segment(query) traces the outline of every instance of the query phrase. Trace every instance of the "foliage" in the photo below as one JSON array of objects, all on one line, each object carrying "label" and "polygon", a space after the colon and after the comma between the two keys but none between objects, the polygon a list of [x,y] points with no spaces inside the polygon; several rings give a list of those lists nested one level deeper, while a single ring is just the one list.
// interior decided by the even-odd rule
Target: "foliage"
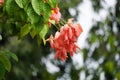
[{"label": "foliage", "polygon": [[17,56],[13,53],[9,52],[11,51],[5,50],[7,51],[0,51],[0,71],[1,69],[0,74],[0,80],[4,77],[5,71],[6,69],[9,73],[11,69],[11,63],[8,58],[12,58],[17,61],[18,61],[18,60]]},{"label": "foliage", "polygon": [[[18,36],[20,39],[29,34],[33,39],[36,35],[38,40],[38,43],[40,43],[42,39],[45,45],[45,38],[47,31],[48,33],[49,26],[48,24],[49,18],[51,14],[51,9],[56,7],[57,1],[58,0],[50,0],[47,2],[46,2],[43,0],[30,0],[32,1],[26,0],[5,0],[5,1],[3,0],[3,2],[0,1],[1,6],[0,9],[0,25],[1,31],[0,39],[3,44],[4,44],[3,42],[5,38],[4,37],[6,37],[6,39],[9,35],[14,36]],[[2,71],[0,73],[0,80],[1,80],[4,75],[6,69],[9,73],[11,69],[11,63],[8,58],[11,57],[15,60],[18,61],[18,59],[16,55],[9,51],[7,51],[1,48],[0,51],[0,67]],[[6,34],[7,34],[7,36],[3,35]],[[6,32],[7,30],[7,33],[3,33]],[[3,38],[3,41],[2,39]]]},{"label": "foliage", "polygon": [[[34,38],[36,36],[40,37],[37,39],[43,39],[44,43],[45,41],[45,39],[44,38],[46,34],[48,31],[48,29],[46,29],[46,26],[48,26],[47,23],[48,23],[51,12],[51,9],[56,7],[56,5],[57,1],[55,0],[56,1],[49,0],[49,1],[45,3],[44,0],[30,0],[32,1],[27,0],[21,1],[23,0],[14,0],[16,1],[10,0],[6,0],[3,10],[7,15],[9,15],[7,19],[7,23],[12,24],[16,25],[14,26],[17,27],[19,36],[21,38],[30,33],[31,37]],[[38,35],[40,34],[45,34],[43,35]],[[14,10],[11,10],[12,9]]]},{"label": "foliage", "polygon": [[[58,4],[57,0],[5,0],[1,7],[0,8],[0,49],[1,53],[2,56],[0,57],[1,61],[0,65],[1,70],[0,74],[1,74],[0,78],[2,79],[6,71],[5,71],[6,69],[9,73],[6,74],[4,78],[4,79],[19,80],[30,80],[37,79],[37,77],[44,80],[47,78],[52,79],[50,80],[56,79],[59,74],[59,73],[54,75],[54,76],[47,72],[45,65],[41,61],[42,57],[48,55],[48,53],[50,53],[48,44],[46,44],[45,39],[45,36],[47,36],[51,33],[55,33],[53,32],[57,29],[53,28],[50,30],[48,35],[45,35],[48,33],[49,27],[48,23],[50,15],[52,14],[51,11],[54,7],[55,9],[57,2]],[[11,57],[17,61],[19,57],[19,62],[17,63],[11,60]],[[39,48],[36,44],[36,40],[39,45],[40,43]],[[51,21],[52,24],[55,24],[54,21]],[[11,64],[11,63],[14,64],[11,68]],[[33,40],[31,40],[30,36],[31,36]],[[7,50],[11,50],[6,52],[6,48]],[[12,53],[12,52],[16,53],[16,55]],[[11,77],[9,76],[15,76],[13,77],[9,78]],[[46,46],[43,46],[44,43]],[[43,43],[42,42],[41,42],[43,39]],[[18,58],[16,56],[17,54]],[[44,73],[44,74],[42,73],[43,71]],[[35,53],[34,55],[32,54]],[[39,68],[44,68],[42,69]]]}]

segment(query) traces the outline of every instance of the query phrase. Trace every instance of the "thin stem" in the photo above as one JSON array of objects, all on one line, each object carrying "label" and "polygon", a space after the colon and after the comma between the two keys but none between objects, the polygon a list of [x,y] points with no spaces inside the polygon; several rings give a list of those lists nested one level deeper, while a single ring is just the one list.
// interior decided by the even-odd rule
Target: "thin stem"
[{"label": "thin stem", "polygon": [[62,20],[62,23],[66,24],[67,23],[64,19],[60,19]]},{"label": "thin stem", "polygon": [[60,30],[60,28],[54,24],[53,25],[58,29],[56,30]]}]

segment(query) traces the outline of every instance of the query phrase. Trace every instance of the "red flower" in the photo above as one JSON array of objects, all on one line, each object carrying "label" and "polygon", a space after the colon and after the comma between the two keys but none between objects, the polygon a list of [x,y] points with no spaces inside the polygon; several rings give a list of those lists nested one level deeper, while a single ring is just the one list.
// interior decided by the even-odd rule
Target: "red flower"
[{"label": "red flower", "polygon": [[59,8],[57,7],[53,9],[52,8],[52,13],[50,17],[50,20],[55,20],[56,24],[59,23],[61,17],[61,13],[59,12]]},{"label": "red flower", "polygon": [[56,55],[55,53],[54,59],[58,58],[63,61],[66,60],[67,56],[67,52],[71,55],[69,56],[73,56],[73,53],[76,52],[76,48],[79,48],[76,43],[77,39],[80,35],[82,31],[82,29],[80,25],[81,24],[73,24],[72,21],[74,19],[70,19],[69,18],[68,23],[61,27],[60,32],[56,32],[55,37],[54,37],[51,35],[49,39],[46,40],[49,41],[50,41],[50,45],[55,51],[56,49]]},{"label": "red flower", "polygon": [[0,6],[3,6],[4,4],[4,0],[0,0]]}]

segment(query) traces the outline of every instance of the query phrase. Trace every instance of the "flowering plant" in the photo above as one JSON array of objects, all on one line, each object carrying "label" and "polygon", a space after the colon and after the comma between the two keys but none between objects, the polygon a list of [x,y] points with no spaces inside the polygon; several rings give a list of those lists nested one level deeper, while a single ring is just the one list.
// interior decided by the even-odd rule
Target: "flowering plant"
[{"label": "flowering plant", "polygon": [[73,18],[69,19],[67,24],[66,24],[60,28],[60,33],[58,30],[55,34],[55,37],[54,37],[51,35],[49,39],[46,40],[51,42],[50,43],[50,44],[52,48],[56,50],[56,53],[54,57],[56,60],[57,57],[61,59],[62,61],[66,60],[67,56],[67,51],[72,57],[73,55],[73,53],[76,52],[76,48],[79,48],[80,49],[76,43],[77,39],[80,35],[82,31],[82,29],[80,25],[81,24],[73,24],[72,22]]},{"label": "flowering plant", "polygon": [[[75,52],[76,52],[76,48],[78,48],[80,49],[78,45],[76,43],[77,39],[80,35],[82,33],[82,29],[80,24],[73,24],[73,18],[69,19],[68,22],[64,22],[63,24],[63,19],[61,19],[62,15],[62,14],[60,11],[57,0],[4,0],[0,0],[0,23],[4,24],[6,25],[0,25],[0,28],[5,27],[9,28],[10,34],[11,35],[19,36],[17,37],[21,40],[24,36],[29,35],[33,38],[37,37],[38,44],[40,44],[42,40],[45,45],[47,40],[48,41],[50,42],[51,49],[52,47],[56,52],[54,58],[54,59],[58,58],[63,61],[65,61],[67,58],[67,53],[69,53],[72,57]],[[1,74],[0,77],[1,80],[4,75],[6,69],[9,72],[11,68],[11,63],[9,60],[10,55],[14,60],[18,61],[18,59],[16,55],[9,51],[3,50],[4,51],[0,51],[0,69],[3,70],[0,74]],[[52,35],[47,39],[45,37],[52,25],[58,26],[57,27],[58,31],[56,32],[54,36]],[[0,33],[0,40],[2,40],[2,36]]]}]

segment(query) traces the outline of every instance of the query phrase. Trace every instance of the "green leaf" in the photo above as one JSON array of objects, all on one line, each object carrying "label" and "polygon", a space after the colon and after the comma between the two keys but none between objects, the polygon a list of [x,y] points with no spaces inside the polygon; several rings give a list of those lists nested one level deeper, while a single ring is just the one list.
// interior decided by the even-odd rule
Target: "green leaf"
[{"label": "green leaf", "polygon": [[[13,11],[14,7],[14,0],[6,0],[5,6],[6,10],[9,15],[13,15],[14,9]],[[12,9],[12,10],[11,11],[11,9]]]},{"label": "green leaf", "polygon": [[39,15],[41,15],[43,11],[44,3],[45,5],[44,0],[31,0],[32,6],[35,12]]},{"label": "green leaf", "polygon": [[24,8],[25,9],[28,5],[30,1],[28,0],[15,0],[15,1],[20,8]]},{"label": "green leaf", "polygon": [[5,68],[8,72],[11,70],[11,63],[8,58],[9,57],[4,56],[6,55],[0,54],[0,62],[2,62],[4,64]]},{"label": "green leaf", "polygon": [[38,33],[37,38],[37,42],[39,46],[42,41],[42,39],[40,35]]},{"label": "green leaf", "polygon": [[30,24],[25,24],[22,28],[21,26],[20,33],[20,38],[24,37],[26,35],[30,32],[31,27]]},{"label": "green leaf", "polygon": [[20,8],[23,8],[23,0],[15,0],[15,1]]},{"label": "green leaf", "polygon": [[30,32],[30,34],[32,38],[33,39],[37,33],[35,29],[33,27]]},{"label": "green leaf", "polygon": [[45,22],[44,24],[44,19],[41,15],[39,22],[34,24],[35,28],[38,34],[40,31],[41,31],[44,26]]},{"label": "green leaf", "polygon": [[14,54],[16,53],[13,53],[7,50],[6,52],[5,50],[5,54],[8,56],[13,57],[11,58],[18,62],[18,57]]},{"label": "green leaf", "polygon": [[22,2],[24,10],[26,11],[29,5],[30,1],[31,0],[21,0],[24,2]]},{"label": "green leaf", "polygon": [[47,4],[45,4],[44,7],[44,17],[43,15],[44,19],[44,21],[46,24],[49,20],[51,13],[51,7]]},{"label": "green leaf", "polygon": [[49,20],[49,22],[53,24],[54,26],[55,24],[55,20]]},{"label": "green leaf", "polygon": [[20,7],[16,4],[15,0],[6,0],[5,6],[6,12],[7,10],[8,15],[13,16],[18,16],[19,15]]},{"label": "green leaf", "polygon": [[27,14],[29,18],[31,23],[34,24],[32,23],[37,23],[39,21],[39,17],[41,17],[35,13],[31,5],[29,5],[27,9]]},{"label": "green leaf", "polygon": [[55,8],[57,4],[57,0],[48,0],[49,5],[53,8]]},{"label": "green leaf", "polygon": [[2,80],[4,76],[5,72],[5,68],[3,64],[0,62],[0,80]]},{"label": "green leaf", "polygon": [[19,11],[19,12],[21,20],[22,21],[24,22],[27,21],[27,13],[23,10]]},{"label": "green leaf", "polygon": [[23,2],[22,1],[24,8],[28,3],[29,5],[30,0],[22,0]]},{"label": "green leaf", "polygon": [[44,25],[44,26],[40,32],[39,35],[42,39],[44,43],[45,44],[46,44],[45,37],[46,33],[47,34],[49,27],[46,25]]}]

